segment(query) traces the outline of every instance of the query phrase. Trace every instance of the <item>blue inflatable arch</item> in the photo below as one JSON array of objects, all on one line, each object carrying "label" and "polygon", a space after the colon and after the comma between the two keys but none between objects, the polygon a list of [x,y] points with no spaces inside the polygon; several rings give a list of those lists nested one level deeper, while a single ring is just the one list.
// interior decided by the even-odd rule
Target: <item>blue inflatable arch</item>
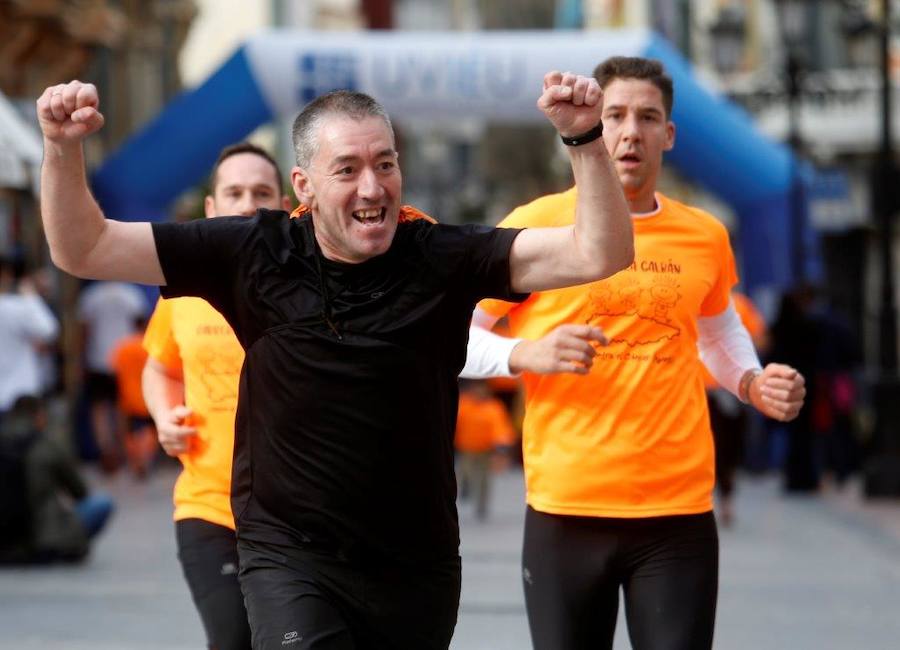
[{"label": "blue inflatable arch", "polygon": [[395,120],[415,116],[438,120],[478,117],[508,121],[543,121],[534,104],[545,71],[555,69],[590,74],[597,62],[613,54],[660,58],[674,79],[677,94],[672,118],[677,125],[677,145],[667,158],[681,173],[731,205],[739,217],[743,283],[749,290],[787,287],[792,281],[792,229],[790,225],[790,186],[792,155],[786,147],[763,136],[743,110],[703,88],[679,53],[662,38],[649,31],[585,31],[433,33],[425,32],[320,32],[275,30],[263,32],[246,42],[205,83],[180,95],[153,121],[108,158],[92,179],[95,194],[109,217],[131,220],[160,220],[174,199],[205,176],[222,147],[241,139],[272,118],[295,114],[309,99],[334,88],[353,88],[377,97]]}]

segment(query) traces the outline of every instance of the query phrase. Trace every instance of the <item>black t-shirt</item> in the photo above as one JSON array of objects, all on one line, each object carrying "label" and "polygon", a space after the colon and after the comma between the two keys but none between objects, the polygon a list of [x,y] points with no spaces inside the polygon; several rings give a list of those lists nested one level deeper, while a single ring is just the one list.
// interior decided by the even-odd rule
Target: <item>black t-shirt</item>
[{"label": "black t-shirt", "polygon": [[445,558],[457,554],[459,543],[452,442],[457,411],[457,377],[464,364],[469,322],[476,302],[484,296],[520,300],[510,287],[508,253],[518,230],[432,224],[423,220],[399,224],[389,251],[357,265],[324,259],[315,241],[312,218],[290,219],[286,213],[261,210],[254,218],[224,217],[181,224],[154,224],[152,231],[167,284],[161,291],[166,296],[202,296],[226,317],[247,353],[240,381],[232,481],[232,506],[241,539],[277,545],[297,546],[352,559],[381,557],[403,562]]}]

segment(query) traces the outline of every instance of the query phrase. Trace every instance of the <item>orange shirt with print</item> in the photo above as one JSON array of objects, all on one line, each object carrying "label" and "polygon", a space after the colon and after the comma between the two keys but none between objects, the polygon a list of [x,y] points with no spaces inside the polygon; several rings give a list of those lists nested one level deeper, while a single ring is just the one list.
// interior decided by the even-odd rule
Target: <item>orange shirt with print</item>
[{"label": "orange shirt with print", "polygon": [[239,377],[244,358],[244,352],[228,323],[215,309],[202,299],[190,297],[159,300],[147,328],[144,339],[144,346],[150,356],[174,373],[183,372],[185,391],[185,404],[193,410],[190,424],[198,429],[187,453],[179,455],[183,468],[174,489],[175,520],[198,518],[219,525],[235,529],[230,503],[231,474],[234,437],[234,423],[237,404]]},{"label": "orange shirt with print", "polygon": [[461,452],[477,453],[490,451],[499,446],[511,445],[515,443],[516,435],[509,416],[502,402],[494,397],[479,398],[465,391],[460,393],[458,415],[454,443],[456,449]]},{"label": "orange shirt with print", "polygon": [[[738,279],[726,228],[712,216],[657,193],[658,211],[633,218],[636,255],[632,266],[607,279],[582,286],[536,293],[519,305],[493,300],[482,301],[479,306],[493,316],[508,316],[512,335],[536,340],[563,323],[588,323],[601,327],[611,343],[600,349],[589,374],[525,375],[526,407],[523,438],[528,503],[536,510],[556,514],[630,518],[703,513],[711,510],[714,479],[714,452],[697,346],[697,317],[717,315],[727,307],[732,287]],[[562,193],[543,197],[512,212],[500,225],[510,227],[564,226],[574,222],[576,189]]]},{"label": "orange shirt with print", "polygon": [[147,358],[147,354],[142,345],[143,334],[135,333],[124,338],[115,345],[110,357],[110,365],[115,375],[118,389],[118,407],[126,415],[136,417],[149,417],[149,413],[143,398],[141,382],[143,368]]}]

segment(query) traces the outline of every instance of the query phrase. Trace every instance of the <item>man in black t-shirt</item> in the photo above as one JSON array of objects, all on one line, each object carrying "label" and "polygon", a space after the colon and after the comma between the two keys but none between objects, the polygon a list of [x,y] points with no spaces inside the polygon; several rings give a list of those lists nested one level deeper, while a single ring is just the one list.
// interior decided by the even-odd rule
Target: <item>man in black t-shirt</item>
[{"label": "man in black t-shirt", "polygon": [[240,385],[232,484],[232,506],[237,526],[241,579],[256,648],[447,648],[456,620],[460,581],[452,444],[457,402],[456,378],[463,365],[469,320],[475,303],[484,296],[521,300],[521,293],[583,283],[614,273],[632,262],[633,248],[630,215],[600,135],[601,91],[591,78],[549,72],[538,104],[568,146],[580,197],[575,226],[522,231],[474,226],[446,226],[415,219],[400,203],[401,178],[391,123],[381,106],[365,94],[341,91],[315,99],[297,118],[293,131],[297,165],[292,171],[292,186],[311,217],[291,220],[285,212],[260,210],[255,217],[202,220],[186,224],[144,224],[106,221],[85,187],[81,140],[102,125],[95,88],[78,82],[48,88],[36,105],[46,145],[41,190],[44,223],[54,262],[74,275],[161,284],[165,296],[194,295],[205,298],[226,317],[247,352]]}]

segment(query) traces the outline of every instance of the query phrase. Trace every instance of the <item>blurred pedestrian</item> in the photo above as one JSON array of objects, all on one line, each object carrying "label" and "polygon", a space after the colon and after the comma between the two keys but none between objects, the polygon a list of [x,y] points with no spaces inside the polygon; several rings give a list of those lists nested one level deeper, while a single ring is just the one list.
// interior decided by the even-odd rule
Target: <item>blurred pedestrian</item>
[{"label": "blurred pedestrian", "polygon": [[73,456],[65,446],[47,434],[45,409],[42,401],[38,396],[24,395],[18,398],[0,426],[0,460],[2,487],[0,491],[0,520],[4,524],[0,533],[0,561],[22,563],[77,562],[83,560],[89,552],[91,539],[103,529],[113,509],[113,501],[105,494],[90,494]]},{"label": "blurred pedestrian", "polygon": [[[143,371],[143,390],[158,430],[159,441],[166,453],[181,460],[183,468],[174,488],[174,518],[179,560],[206,633],[208,647],[224,650],[250,649],[250,630],[239,582],[235,526],[230,500],[234,430],[240,372],[245,354],[230,325],[216,309],[201,298],[184,297],[158,300],[143,341],[147,359]],[[266,151],[246,141],[223,149],[214,165],[210,180],[210,193],[203,202],[206,219],[234,214],[251,218],[258,209],[285,210],[289,208],[278,165]]]},{"label": "blurred pedestrian", "polygon": [[[772,357],[786,360],[807,378],[807,390],[811,398],[820,391],[816,384],[821,332],[819,323],[813,313],[814,291],[812,286],[804,283],[793,288],[782,296],[778,315],[771,328],[772,340]],[[802,410],[797,418],[784,425],[787,435],[787,450],[783,468],[785,491],[803,493],[814,492],[819,489],[821,474],[813,422],[813,406]]]},{"label": "blurred pedestrian", "polygon": [[122,461],[122,452],[116,432],[117,420],[116,412],[118,399],[116,379],[110,364],[111,351],[116,342],[133,333],[135,318],[146,317],[148,310],[143,292],[133,285],[125,282],[100,281],[91,283],[82,290],[78,300],[77,315],[82,328],[82,338],[84,346],[84,388],[89,409],[91,426],[100,456],[100,467],[107,472],[116,472]]},{"label": "blurred pedestrian", "polygon": [[802,367],[809,379],[810,406],[803,415],[786,426],[787,450],[784,465],[784,487],[789,492],[814,492],[820,488],[827,473],[840,487],[858,464],[858,447],[855,437],[853,420],[858,398],[855,374],[861,364],[862,352],[848,325],[827,305],[822,290],[809,283],[802,283],[783,294],[778,315],[772,327],[773,353],[793,359],[798,367]]},{"label": "blurred pedestrian", "polygon": [[38,395],[44,392],[45,382],[42,376],[40,348],[53,342],[58,335],[59,324],[56,318],[38,293],[30,277],[22,272],[16,273],[16,264],[12,259],[2,258],[0,262],[0,421],[20,395]]},{"label": "blurred pedestrian", "polygon": [[518,439],[505,406],[501,400],[493,395],[489,384],[483,380],[461,380],[460,394],[454,445],[458,453],[457,473],[460,499],[473,499],[476,518],[483,521],[487,518],[492,472],[495,467],[504,467],[509,461],[509,454]]},{"label": "blurred pedestrian", "polygon": [[[726,228],[709,214],[655,191],[664,153],[674,147],[673,83],[658,61],[614,56],[597,66],[594,74],[604,92],[602,134],[630,207],[635,235],[635,261],[627,270],[589,285],[539,293],[520,304],[484,300],[474,312],[473,326],[489,327],[506,314],[513,335],[525,338],[509,352],[507,344],[496,347],[506,358],[476,359],[470,352],[467,370],[506,364],[511,372],[525,371],[526,409],[523,437],[528,503],[523,545],[523,581],[533,644],[537,650],[576,650],[612,647],[621,587],[631,643],[635,648],[698,650],[712,647],[718,584],[718,537],[713,511],[714,451],[698,352],[721,385],[765,414],[783,421],[795,418],[804,398],[803,378],[794,368],[774,363],[762,368],[730,297],[737,275]],[[585,188],[579,184],[564,193],[543,197],[512,212],[500,225],[509,227],[558,226],[573,222]]]},{"label": "blurred pedestrian", "polygon": [[599,88],[593,79],[548,73],[537,105],[570,143],[573,173],[584,190],[577,224],[563,228],[523,230],[435,224],[415,218],[400,203],[401,177],[391,124],[382,107],[366,94],[344,91],[329,93],[309,103],[295,121],[293,133],[297,163],[291,174],[294,191],[311,216],[292,220],[286,212],[260,210],[256,216],[197,220],[186,224],[121,223],[105,219],[86,188],[82,140],[103,126],[95,88],[78,82],[47,88],[36,106],[46,146],[42,174],[42,216],[53,259],[67,271],[82,276],[126,279],[162,285],[164,296],[199,295],[223,313],[245,350],[235,431],[232,502],[237,528],[241,583],[255,647],[282,650],[286,646],[448,648],[456,621],[461,577],[452,445],[457,403],[457,377],[465,361],[465,343],[472,309],[483,296],[522,300],[520,292],[582,283],[615,273],[632,260],[632,233],[627,208],[606,152],[595,136],[601,108]]},{"label": "blurred pedestrian", "polygon": [[821,442],[821,450],[823,478],[834,482],[837,487],[842,487],[850,475],[859,468],[860,452],[856,429],[856,411],[859,405],[858,375],[864,361],[858,337],[854,336],[848,322],[825,301],[823,297],[816,315],[820,335],[817,355],[816,394],[811,398],[812,424]]}]

